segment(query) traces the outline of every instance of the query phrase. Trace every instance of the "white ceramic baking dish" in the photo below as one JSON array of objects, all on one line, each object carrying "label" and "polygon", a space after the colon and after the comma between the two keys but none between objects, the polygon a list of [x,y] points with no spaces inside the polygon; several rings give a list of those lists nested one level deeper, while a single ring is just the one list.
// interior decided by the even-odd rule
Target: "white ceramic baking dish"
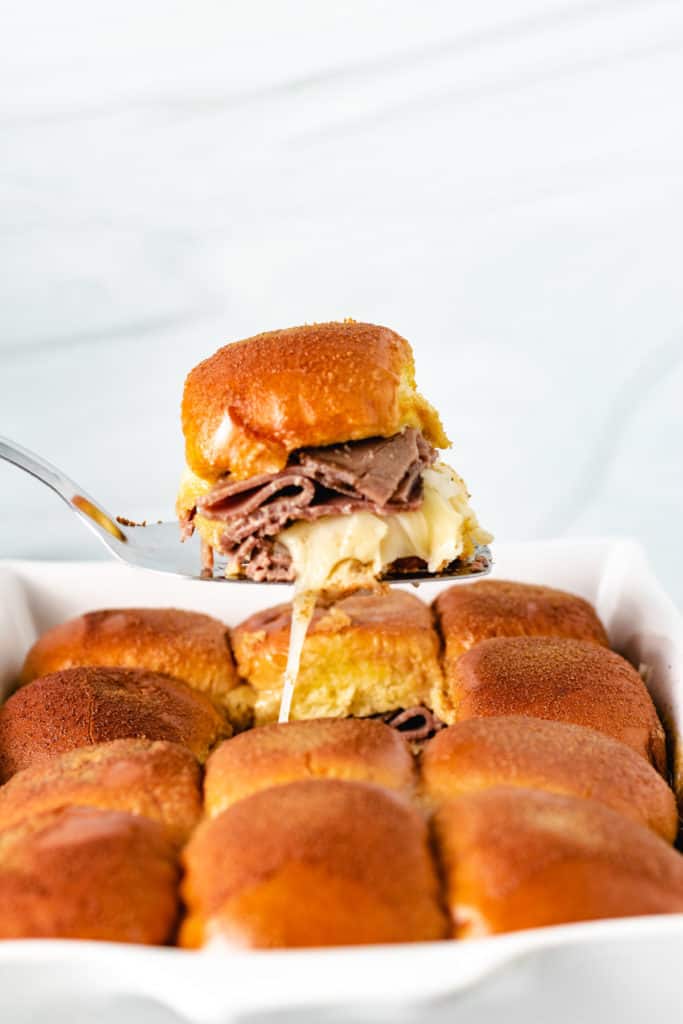
[{"label": "white ceramic baking dish", "polygon": [[[608,1010],[623,1022],[681,1017],[678,976],[683,959],[683,915],[601,922],[531,931],[491,939],[385,947],[256,953],[231,950],[219,942],[199,952],[80,942],[30,941],[0,943],[0,1021],[15,1024],[31,1021],[190,1021],[199,1024],[240,1020],[317,1021],[501,1021],[603,1021]],[[649,666],[648,684],[675,745],[676,728],[683,722],[683,641],[681,618],[652,575],[641,548],[629,541],[571,541],[495,546],[496,576],[561,586],[594,602],[610,633],[611,643],[635,664]],[[287,590],[251,586],[209,585],[138,572],[107,563],[0,562],[0,687],[10,687],[26,650],[40,631],[63,619],[91,608],[131,605],[171,605],[205,611],[233,624],[260,607],[285,599]],[[423,586],[419,594],[429,601],[442,585]]]}]

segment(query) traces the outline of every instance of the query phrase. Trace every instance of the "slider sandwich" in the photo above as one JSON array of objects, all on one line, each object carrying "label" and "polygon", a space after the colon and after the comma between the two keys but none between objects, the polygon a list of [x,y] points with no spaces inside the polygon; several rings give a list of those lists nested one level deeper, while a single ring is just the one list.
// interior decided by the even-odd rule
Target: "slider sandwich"
[{"label": "slider sandwich", "polygon": [[0,708],[0,781],[5,782],[18,771],[47,763],[68,751],[126,738],[142,738],[179,744],[188,749],[199,762],[205,761],[211,749],[232,731],[222,712],[205,696],[173,677],[140,669],[93,667],[86,666],[58,671],[36,679],[16,691]]},{"label": "slider sandwich", "polygon": [[659,835],[596,800],[520,787],[501,786],[464,794],[438,808],[433,825],[455,938],[470,938],[573,922],[644,915],[679,913],[683,912],[683,857]]},{"label": "slider sandwich", "polygon": [[224,575],[261,581],[296,583],[279,719],[288,721],[305,637],[319,595],[337,595],[377,585],[388,574],[421,571],[438,574],[456,562],[470,562],[489,537],[477,524],[463,480],[438,458],[437,449],[450,445],[436,412],[416,390],[412,349],[404,339],[387,328],[348,321],[273,331],[226,346],[189,373],[181,405],[187,464],[176,506],[184,538],[197,530],[202,540],[202,573],[213,576],[216,555],[225,560]]},{"label": "slider sandwich", "polygon": [[0,940],[56,938],[151,944],[163,944],[172,940],[178,912],[178,868],[176,850],[159,822],[137,815],[85,806],[65,806],[29,816],[0,832]]},{"label": "slider sandwich", "polygon": [[489,537],[477,524],[463,480],[439,459],[437,450],[450,446],[437,413],[415,388],[413,353],[408,342],[386,327],[343,321],[274,331],[228,345],[197,366],[186,379],[182,407],[187,464],[176,505],[184,537],[197,530],[202,540],[204,570],[213,572],[215,555],[226,559],[225,574],[260,581],[295,581],[298,592],[341,592],[374,585],[387,572],[424,569],[436,574],[457,560],[468,561]]}]

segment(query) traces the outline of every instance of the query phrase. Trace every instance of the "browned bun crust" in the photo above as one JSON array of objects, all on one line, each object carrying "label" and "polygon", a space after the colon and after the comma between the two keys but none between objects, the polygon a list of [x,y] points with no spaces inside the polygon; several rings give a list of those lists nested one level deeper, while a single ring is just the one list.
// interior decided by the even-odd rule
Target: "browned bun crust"
[{"label": "browned bun crust", "polygon": [[398,732],[378,720],[362,719],[319,719],[305,721],[266,725],[241,734],[223,743],[210,755],[206,767],[204,790],[206,813],[213,817],[237,801],[267,787],[310,778],[327,778],[370,782],[400,790],[412,790],[414,782],[414,761],[407,744]]},{"label": "browned bun crust", "polygon": [[88,939],[151,944],[163,944],[171,938],[177,914],[177,868],[173,848],[159,823],[129,814],[78,807],[70,807],[39,814],[0,833],[0,939],[21,938],[55,938]]},{"label": "browned bun crust", "polygon": [[5,780],[19,770],[44,763],[67,751],[115,739],[136,737],[182,743],[202,762],[218,740],[231,733],[223,716],[208,698],[174,678],[142,670],[86,667],[69,669],[36,679],[13,694],[0,709],[0,779]]},{"label": "browned bun crust", "polygon": [[21,674],[23,684],[48,673],[79,666],[100,666],[138,668],[174,676],[220,703],[224,703],[225,697],[239,682],[230,651],[227,626],[208,615],[170,608],[123,608],[91,612],[64,622],[45,632],[28,652]]},{"label": "browned bun crust", "polygon": [[447,662],[454,663],[461,654],[483,640],[493,637],[534,636],[555,636],[591,641],[608,647],[607,634],[592,605],[578,596],[545,586],[527,584],[501,580],[486,580],[465,587],[456,585],[441,593],[433,603],[444,640]]},{"label": "browned bun crust", "polygon": [[[306,637],[292,709],[292,718],[365,716],[420,704],[432,706],[441,689],[440,646],[430,608],[412,594],[397,590],[377,593],[357,593],[334,602],[318,603]],[[253,711],[256,725],[276,720],[287,658],[292,604],[282,604],[256,613],[232,630],[231,637],[240,675],[253,687]]]},{"label": "browned bun crust", "polygon": [[648,826],[672,844],[679,828],[675,796],[659,773],[639,755],[622,743],[592,729],[570,724],[523,717],[469,719],[440,732],[423,749],[421,761],[422,791],[430,803],[439,803],[460,795],[502,785],[538,789],[597,800],[640,824]]},{"label": "browned bun crust", "polygon": [[435,827],[447,888],[447,898],[457,937],[465,938],[584,920],[683,911],[683,857],[660,837],[597,801],[526,789],[501,787],[464,795],[443,806],[436,814]]},{"label": "browned bun crust", "polygon": [[651,761],[660,773],[666,774],[666,753],[664,732],[651,698],[640,676],[628,662],[617,654],[592,642],[556,638],[521,637],[488,639],[462,655],[447,675],[447,696],[458,721],[491,716],[521,715],[587,726],[621,741]]},{"label": "browned bun crust", "polygon": [[67,805],[124,811],[150,818],[161,823],[172,842],[177,845],[184,844],[202,813],[199,766],[191,752],[178,744],[144,739],[122,739],[69,751],[46,763],[27,768],[14,775],[0,790],[0,830],[8,828],[29,817]]},{"label": "browned bun crust", "polygon": [[[283,468],[290,453],[300,447],[319,446],[376,436],[391,436],[406,426],[418,426],[436,447],[449,446],[436,413],[415,391],[413,355],[408,342],[388,328],[351,321],[307,325],[269,332],[224,346],[193,369],[186,380],[182,404],[182,420],[188,467],[201,478],[214,479],[229,470],[239,480]],[[229,434],[224,423],[233,423]]]},{"label": "browned bun crust", "polygon": [[237,945],[260,948],[320,946],[429,940],[446,937],[447,925],[440,906],[436,870],[430,854],[426,821],[407,801],[397,794],[366,783],[315,779],[267,789],[241,800],[215,818],[200,824],[184,853],[186,874],[182,889],[190,913],[181,930],[181,945],[197,947],[218,933]]}]

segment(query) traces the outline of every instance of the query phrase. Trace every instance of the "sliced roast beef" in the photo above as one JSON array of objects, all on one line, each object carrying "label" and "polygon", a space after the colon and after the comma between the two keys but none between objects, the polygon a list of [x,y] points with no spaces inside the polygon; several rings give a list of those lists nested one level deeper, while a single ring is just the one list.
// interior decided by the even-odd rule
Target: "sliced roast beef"
[{"label": "sliced roast beef", "polygon": [[257,582],[290,582],[295,579],[289,551],[272,538],[255,536],[250,536],[229,553],[228,567],[230,571],[244,575]]},{"label": "sliced roast beef", "polygon": [[287,496],[293,508],[310,504],[315,494],[315,485],[308,475],[293,466],[286,468],[277,474],[264,474],[241,481],[233,482],[228,479],[218,484],[204,497],[198,500],[198,506],[204,515],[210,514],[212,518],[225,519],[236,517],[246,517],[266,503],[282,496]]},{"label": "sliced roast beef", "polygon": [[423,705],[419,705],[407,709],[390,712],[381,716],[384,722],[401,733],[407,741],[418,742],[429,739],[438,731],[445,727],[445,723],[440,720],[430,709]]},{"label": "sliced roast beef", "polygon": [[238,482],[222,481],[197,502],[197,509],[203,517],[224,523],[220,551],[229,557],[231,564],[254,579],[284,580],[292,579],[289,555],[284,547],[273,542],[277,534],[293,522],[314,520],[322,517],[364,511],[383,516],[418,508],[422,501],[422,472],[436,459],[436,452],[413,427],[389,438],[377,438],[320,448],[301,449],[293,454],[286,468],[275,474],[265,474]]}]

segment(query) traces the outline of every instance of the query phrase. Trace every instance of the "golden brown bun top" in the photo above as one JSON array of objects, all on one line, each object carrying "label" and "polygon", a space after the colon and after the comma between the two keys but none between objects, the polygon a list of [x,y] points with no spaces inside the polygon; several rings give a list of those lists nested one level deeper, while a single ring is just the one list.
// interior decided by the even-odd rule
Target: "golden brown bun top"
[{"label": "golden brown bun top", "polygon": [[501,787],[457,797],[437,812],[435,826],[448,886],[448,899],[460,938],[583,920],[644,914],[683,911],[683,857],[656,834],[596,801],[526,789]]},{"label": "golden brown bun top", "polygon": [[59,937],[162,944],[170,939],[177,912],[177,866],[173,848],[159,823],[129,814],[82,807],[69,807],[38,814],[0,833],[0,938]]},{"label": "golden brown bun top", "polygon": [[181,743],[189,748],[199,760],[204,760],[215,743],[230,732],[223,716],[208,698],[172,677],[136,669],[99,668],[87,667],[64,670],[36,679],[13,694],[0,709],[0,778],[5,779],[23,768],[43,763],[69,750],[115,739],[137,737]]},{"label": "golden brown bun top", "polygon": [[398,789],[411,789],[414,781],[414,762],[408,746],[398,732],[377,719],[319,719],[261,726],[224,742],[209,757],[206,768],[205,797],[208,814],[213,816],[238,800],[267,787],[310,778],[331,778],[372,782]]},{"label": "golden brown bun top", "polygon": [[575,595],[545,586],[526,584],[501,580],[486,580],[467,586],[453,586],[439,595],[434,603],[446,644],[448,659],[452,660],[484,639],[497,636],[554,636],[593,641],[604,646],[608,645],[607,635],[592,606],[585,600]]},{"label": "golden brown bun top", "polygon": [[220,702],[239,682],[230,651],[227,627],[216,619],[200,613],[170,608],[124,608],[90,612],[57,625],[43,634],[27,653],[20,680],[25,683],[42,675],[78,666],[102,666],[140,668],[172,675]]},{"label": "golden brown bun top", "polygon": [[424,746],[421,759],[422,789],[431,803],[439,803],[462,794],[502,785],[527,787],[598,800],[638,822],[652,828],[670,842],[675,841],[678,825],[676,802],[673,793],[660,774],[642,757],[624,744],[595,730],[572,724],[518,716],[468,719],[441,731]]},{"label": "golden brown bun top", "polygon": [[197,476],[212,480],[229,470],[237,480],[282,469],[290,453],[299,448],[394,434],[409,425],[419,428],[435,447],[449,447],[436,411],[415,391],[413,355],[408,342],[388,328],[351,321],[307,325],[262,334],[225,346],[193,369],[186,380],[182,404],[182,421],[188,466]]},{"label": "golden brown bun top", "polygon": [[[330,633],[339,633],[349,630],[366,630],[373,635],[402,634],[410,630],[433,630],[433,622],[430,608],[414,595],[394,588],[376,593],[356,593],[333,602],[317,603],[307,635]],[[281,641],[285,648],[288,644],[292,605],[288,602],[258,611],[231,631],[237,643],[247,634],[258,634],[272,647],[275,641]]]},{"label": "golden brown bun top", "polygon": [[449,695],[455,704],[457,720],[493,716],[520,715],[573,723],[596,729],[626,744],[650,760],[662,774],[666,774],[666,756],[664,732],[651,699],[639,674],[628,662],[617,654],[592,642],[546,637],[489,638],[461,656],[449,677]]},{"label": "golden brown bun top", "polygon": [[191,752],[180,744],[142,739],[121,739],[71,750],[51,760],[17,772],[0,790],[0,829],[4,829],[36,814],[68,805],[123,811],[149,817],[161,823],[174,843],[183,843],[202,814],[199,765]]},{"label": "golden brown bun top", "polygon": [[330,780],[308,780],[266,789],[239,801],[218,816],[200,825],[185,851],[186,874],[183,891],[191,916],[183,931],[183,943],[197,945],[218,929],[236,943],[254,947],[296,946],[435,939],[445,936],[446,923],[439,904],[437,875],[430,853],[426,823],[420,813],[399,795],[368,783]]}]

